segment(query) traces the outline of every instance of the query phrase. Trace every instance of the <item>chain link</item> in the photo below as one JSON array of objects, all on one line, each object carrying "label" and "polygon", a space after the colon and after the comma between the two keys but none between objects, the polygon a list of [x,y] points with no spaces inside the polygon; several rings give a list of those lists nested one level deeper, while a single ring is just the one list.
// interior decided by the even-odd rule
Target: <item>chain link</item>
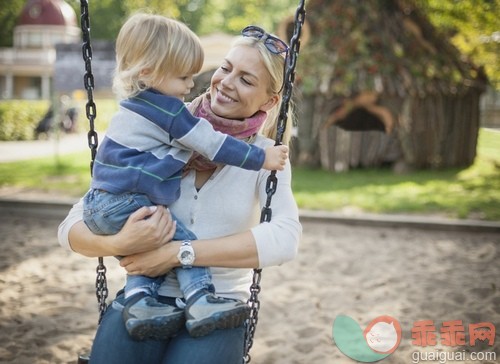
[{"label": "chain link", "polygon": [[[96,106],[93,99],[94,81],[94,77],[92,71],[92,53],[90,33],[90,20],[89,15],[88,0],[81,0],[81,26],[83,43],[82,48],[82,53],[85,64],[84,85],[87,92],[86,115],[89,122],[89,130],[87,135],[88,139],[88,144],[91,154],[90,170],[91,176],[97,151],[98,143],[98,135],[95,130]],[[107,306],[106,302],[109,292],[107,285],[106,270],[102,257],[98,257],[98,265],[96,269],[96,295],[98,303],[99,315],[98,325],[100,323]]]},{"label": "chain link", "polygon": [[[290,47],[285,62],[283,95],[277,126],[276,145],[281,145],[286,126],[286,122],[288,118],[288,113],[295,77],[295,69],[300,48],[300,38],[302,29],[305,19],[305,0],[301,0],[295,14],[294,29],[294,33],[290,41]],[[248,363],[251,361],[250,350],[253,345],[253,340],[258,321],[258,315],[260,307],[260,301],[258,297],[261,290],[260,282],[262,277],[262,269],[254,269],[252,283],[250,287],[250,295],[248,302],[250,309],[250,314],[245,325],[245,341],[243,362]],[[277,182],[276,171],[271,171],[266,183],[266,191],[267,197],[265,205],[261,211],[260,222],[270,222],[272,215],[271,202],[277,188]]]}]

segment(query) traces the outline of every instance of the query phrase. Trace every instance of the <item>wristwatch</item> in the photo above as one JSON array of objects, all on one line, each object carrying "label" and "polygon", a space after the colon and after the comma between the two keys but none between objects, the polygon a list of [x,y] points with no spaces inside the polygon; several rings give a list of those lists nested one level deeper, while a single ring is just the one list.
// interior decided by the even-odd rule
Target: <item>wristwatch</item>
[{"label": "wristwatch", "polygon": [[195,253],[190,240],[187,240],[183,241],[179,249],[179,251],[177,257],[183,268],[191,268],[195,260]]}]

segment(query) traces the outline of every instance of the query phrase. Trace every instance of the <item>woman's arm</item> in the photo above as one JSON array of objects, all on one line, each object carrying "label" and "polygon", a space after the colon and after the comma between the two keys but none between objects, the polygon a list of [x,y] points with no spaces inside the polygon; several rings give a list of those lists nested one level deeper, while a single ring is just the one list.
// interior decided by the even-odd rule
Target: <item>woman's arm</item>
[{"label": "woman's arm", "polygon": [[175,232],[175,225],[172,220],[169,211],[162,207],[145,207],[138,210],[130,216],[126,223],[120,232],[115,235],[96,235],[91,232],[82,220],[83,213],[82,200],[79,203],[75,204],[64,221],[59,226],[58,233],[58,237],[60,245],[81,254],[89,257],[108,256],[124,256],[158,248],[171,240]]},{"label": "woman's arm", "polygon": [[[215,239],[192,240],[192,244],[196,257],[194,265],[197,266],[233,268],[254,268],[258,267],[258,255],[256,247],[255,240],[250,230],[242,233]],[[177,256],[180,246],[182,242],[175,241],[161,247],[156,250],[127,256],[120,261],[120,265],[126,269],[129,274],[137,274],[151,276],[158,276],[164,274],[174,268],[180,266]]]},{"label": "woman's arm", "polygon": [[[298,211],[290,186],[291,175],[289,163],[283,172],[278,172],[278,186],[272,201],[272,215],[271,222],[261,223],[251,229],[232,235],[220,238],[196,240],[192,242],[196,255],[195,266],[201,266],[235,268],[253,268],[279,265],[291,260],[296,256],[302,231],[301,225],[298,218]],[[153,276],[161,275],[179,265],[177,258],[180,242],[173,242],[153,251],[129,256],[121,260],[120,264],[126,268],[129,273]],[[264,174],[258,189],[260,192],[260,205],[264,204],[267,197],[265,190],[266,174]],[[244,207],[234,202],[233,207],[238,210]],[[225,214],[231,214],[227,210]]]}]

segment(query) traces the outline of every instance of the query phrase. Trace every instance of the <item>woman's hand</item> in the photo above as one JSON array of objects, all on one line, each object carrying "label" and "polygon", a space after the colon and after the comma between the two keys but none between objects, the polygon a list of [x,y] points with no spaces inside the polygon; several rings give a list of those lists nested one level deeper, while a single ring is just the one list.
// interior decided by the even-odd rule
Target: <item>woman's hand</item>
[{"label": "woman's hand", "polygon": [[174,237],[176,225],[171,216],[170,211],[162,206],[153,206],[151,207],[144,207],[139,209],[130,216],[121,231],[115,235],[114,243],[119,247],[120,255],[124,256],[139,253],[150,251],[154,251],[168,243]]},{"label": "woman's hand", "polygon": [[127,256],[120,260],[120,265],[127,270],[128,274],[137,275],[143,275],[151,277],[159,276],[165,274],[175,267],[179,265],[176,256],[179,249],[180,242],[172,242],[163,246],[162,246],[157,249]]}]

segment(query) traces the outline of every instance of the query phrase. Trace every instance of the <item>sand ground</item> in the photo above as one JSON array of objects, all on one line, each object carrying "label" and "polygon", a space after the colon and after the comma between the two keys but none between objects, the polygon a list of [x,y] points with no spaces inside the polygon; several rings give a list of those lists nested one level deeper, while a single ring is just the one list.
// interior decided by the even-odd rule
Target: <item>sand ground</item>
[{"label": "sand ground", "polygon": [[[456,360],[452,363],[500,363],[500,264],[500,235],[492,233],[456,232],[406,228],[368,227],[306,222],[298,257],[294,262],[264,270],[262,280],[261,308],[255,341],[251,353],[253,364],[277,364],[356,363],[341,352],[332,339],[332,325],[336,315],[343,314],[353,317],[363,328],[377,316],[388,315],[400,321],[403,336],[398,349],[381,363],[415,363],[412,356],[431,351],[453,351],[469,355],[468,351],[494,352],[497,360]],[[37,363],[75,363],[78,353],[90,347],[96,326],[97,312],[94,287],[96,260],[82,257],[64,250],[57,243],[56,232],[59,219],[54,217],[27,217],[22,214],[5,214],[0,212],[1,244],[0,259],[0,363],[30,364]],[[445,321],[461,320],[466,330],[469,324],[489,321],[495,325],[497,331],[494,346],[476,341],[476,346],[466,345],[451,347],[439,345],[423,348],[412,344],[411,329],[418,320],[433,320],[438,330]],[[123,285],[123,273],[112,258],[107,261],[110,297]],[[422,360],[421,363],[435,363],[439,361]]]}]

